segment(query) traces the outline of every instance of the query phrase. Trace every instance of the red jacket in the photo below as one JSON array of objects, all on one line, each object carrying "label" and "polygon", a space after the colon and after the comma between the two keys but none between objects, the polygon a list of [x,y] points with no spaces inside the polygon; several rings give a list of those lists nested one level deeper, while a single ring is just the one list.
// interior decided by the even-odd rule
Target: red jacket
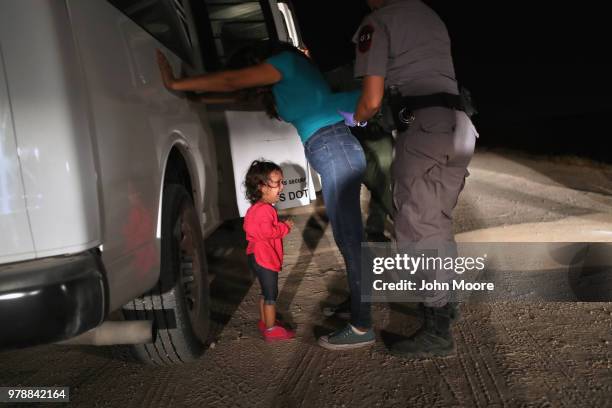
[{"label": "red jacket", "polygon": [[279,221],[276,210],[271,204],[259,202],[250,207],[246,213],[243,226],[248,244],[246,254],[254,254],[256,262],[263,267],[275,271],[280,272],[282,267],[283,259],[283,249],[282,238],[290,232],[289,226],[285,223]]}]

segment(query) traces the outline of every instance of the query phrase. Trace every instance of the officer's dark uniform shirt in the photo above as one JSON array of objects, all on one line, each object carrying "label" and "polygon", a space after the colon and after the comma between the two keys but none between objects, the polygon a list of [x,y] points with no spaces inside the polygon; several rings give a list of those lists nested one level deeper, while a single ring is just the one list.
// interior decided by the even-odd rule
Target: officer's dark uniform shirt
[{"label": "officer's dark uniform shirt", "polygon": [[353,39],[356,45],[355,77],[370,75],[385,77],[385,88],[396,84],[403,95],[424,95],[442,92],[458,94],[450,48],[450,40],[446,27],[437,14],[419,0],[386,0],[383,7],[374,11],[364,19]]}]

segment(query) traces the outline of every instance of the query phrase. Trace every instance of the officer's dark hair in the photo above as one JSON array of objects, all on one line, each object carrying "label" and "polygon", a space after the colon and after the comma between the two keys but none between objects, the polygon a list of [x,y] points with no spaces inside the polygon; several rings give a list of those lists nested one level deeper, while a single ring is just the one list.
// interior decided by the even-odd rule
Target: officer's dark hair
[{"label": "officer's dark hair", "polygon": [[280,166],[273,162],[263,159],[259,159],[252,162],[246,174],[244,184],[246,191],[245,195],[248,201],[252,204],[254,204],[261,200],[262,196],[261,187],[268,183],[270,175],[273,171],[278,171],[282,173]]},{"label": "officer's dark hair", "polygon": [[[240,69],[259,64],[271,57],[279,54],[283,52],[291,52],[296,54],[305,59],[310,63],[310,59],[304,55],[304,53],[290,43],[274,40],[260,40],[251,43],[237,50],[228,60],[225,68],[232,69]],[[280,120],[276,106],[276,102],[272,93],[272,85],[268,86],[247,89],[243,94],[246,100],[259,100],[263,105],[269,117]]]}]

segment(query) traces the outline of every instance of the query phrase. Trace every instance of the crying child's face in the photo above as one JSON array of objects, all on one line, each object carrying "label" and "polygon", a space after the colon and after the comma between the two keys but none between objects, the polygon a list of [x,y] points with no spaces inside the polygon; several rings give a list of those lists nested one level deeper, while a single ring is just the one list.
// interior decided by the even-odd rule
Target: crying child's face
[{"label": "crying child's face", "polygon": [[262,201],[272,204],[277,202],[284,187],[283,184],[283,176],[282,172],[274,170],[270,173],[267,180],[266,184],[261,187],[262,195]]}]

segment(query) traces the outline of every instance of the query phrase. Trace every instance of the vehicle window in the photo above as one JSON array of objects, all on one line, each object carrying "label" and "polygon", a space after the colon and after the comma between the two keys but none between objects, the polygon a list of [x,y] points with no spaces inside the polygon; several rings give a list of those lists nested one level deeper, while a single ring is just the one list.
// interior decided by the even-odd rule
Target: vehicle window
[{"label": "vehicle window", "polygon": [[186,62],[190,64],[194,64],[194,39],[193,30],[190,26],[189,21],[190,12],[189,7],[188,0],[107,0],[112,4],[178,56]]},{"label": "vehicle window", "polygon": [[223,0],[205,0],[212,29],[213,38],[217,55],[220,61],[221,66],[225,65],[228,59],[237,49],[246,44],[253,41],[266,39],[270,38],[270,30],[261,3],[257,1]]}]

